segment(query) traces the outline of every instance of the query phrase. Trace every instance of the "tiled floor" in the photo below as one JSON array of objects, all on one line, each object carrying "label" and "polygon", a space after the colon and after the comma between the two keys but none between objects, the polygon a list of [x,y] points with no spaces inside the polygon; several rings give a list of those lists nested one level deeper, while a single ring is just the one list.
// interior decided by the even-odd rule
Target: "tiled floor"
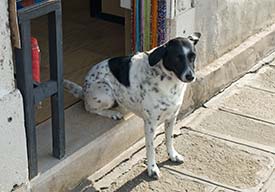
[{"label": "tiled floor", "polygon": [[[106,58],[114,56],[124,55],[124,26],[117,24],[108,22],[90,17],[89,6],[89,0],[83,0],[79,1],[71,0],[62,1],[63,5],[63,41],[64,63],[64,78],[69,79],[75,82],[82,84],[85,75],[91,66]],[[47,25],[47,17],[42,17],[32,22],[32,36],[38,39],[41,52],[41,76],[42,80],[47,80],[49,77],[48,52]],[[49,99],[41,103],[43,104],[36,109],[36,122],[39,123],[44,121],[50,117],[50,104]],[[65,92],[65,109],[78,101],[78,100]]]}]

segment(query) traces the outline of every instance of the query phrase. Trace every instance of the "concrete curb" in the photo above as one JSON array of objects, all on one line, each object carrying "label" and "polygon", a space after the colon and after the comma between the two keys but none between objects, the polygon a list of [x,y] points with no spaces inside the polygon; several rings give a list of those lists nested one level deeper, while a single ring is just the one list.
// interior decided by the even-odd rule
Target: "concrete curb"
[{"label": "concrete curb", "polygon": [[[143,123],[141,119],[135,116],[126,121],[123,121],[93,141],[65,159],[61,161],[61,162],[44,173],[38,176],[31,181],[31,188],[33,192],[41,192],[66,191],[70,188],[78,184],[81,179],[85,178],[107,164],[117,156],[127,149],[143,137]],[[124,134],[127,132],[129,134]]]}]

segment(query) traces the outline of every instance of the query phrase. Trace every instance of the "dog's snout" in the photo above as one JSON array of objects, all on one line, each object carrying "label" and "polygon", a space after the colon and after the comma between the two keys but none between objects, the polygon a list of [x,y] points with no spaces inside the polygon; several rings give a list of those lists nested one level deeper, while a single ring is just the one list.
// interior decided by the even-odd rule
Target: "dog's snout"
[{"label": "dog's snout", "polygon": [[191,69],[186,71],[184,72],[186,73],[183,73],[180,79],[181,79],[181,81],[188,83],[194,81],[196,77],[195,78],[195,74]]},{"label": "dog's snout", "polygon": [[186,80],[189,81],[193,81],[195,77],[193,73],[191,71],[189,72],[185,75]]}]

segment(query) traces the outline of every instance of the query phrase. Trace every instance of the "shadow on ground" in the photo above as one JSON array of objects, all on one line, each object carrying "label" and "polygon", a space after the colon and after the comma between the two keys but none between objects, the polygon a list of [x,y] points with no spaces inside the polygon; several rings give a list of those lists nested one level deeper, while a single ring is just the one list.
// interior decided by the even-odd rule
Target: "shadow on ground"
[{"label": "shadow on ground", "polygon": [[[157,183],[161,184],[162,182],[163,175],[160,176],[162,177],[158,180],[152,178],[148,176],[147,171],[147,169],[143,171],[138,175],[134,178],[130,180],[114,191],[115,192],[120,192],[131,191],[137,188],[137,186],[138,186],[145,182],[149,184],[149,185],[157,182]],[[175,169],[165,167],[166,165],[171,167],[171,166],[175,167],[179,164],[175,163],[174,163],[168,160],[165,161],[160,163],[158,163],[158,165],[161,170],[161,175],[163,172],[167,172],[167,170],[175,171],[175,172],[182,173],[175,170],[177,169]],[[164,169],[168,169],[166,170]]]}]

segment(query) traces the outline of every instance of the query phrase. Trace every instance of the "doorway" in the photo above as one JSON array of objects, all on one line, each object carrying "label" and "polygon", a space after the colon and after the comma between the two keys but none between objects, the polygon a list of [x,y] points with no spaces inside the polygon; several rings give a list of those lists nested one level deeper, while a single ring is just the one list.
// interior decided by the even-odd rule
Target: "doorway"
[{"label": "doorway", "polygon": [[[90,0],[81,0],[77,1],[73,0],[62,0],[63,21],[63,45],[64,67],[64,78],[82,85],[85,75],[92,66],[101,61],[107,58],[125,55],[125,26],[120,24],[115,23],[102,20],[97,18],[91,17],[91,11]],[[47,18],[42,17],[32,21],[32,36],[38,39],[41,54],[41,80],[45,81],[49,79],[49,75],[48,38]],[[50,100],[48,99],[41,103],[36,108],[36,123],[38,124],[50,118],[51,113],[50,110]],[[120,0],[116,0],[111,3],[108,1],[102,1],[102,11],[108,12],[108,13],[120,16],[124,16],[124,9],[120,8]],[[67,108],[80,101],[65,91],[64,96],[64,106]]]}]

